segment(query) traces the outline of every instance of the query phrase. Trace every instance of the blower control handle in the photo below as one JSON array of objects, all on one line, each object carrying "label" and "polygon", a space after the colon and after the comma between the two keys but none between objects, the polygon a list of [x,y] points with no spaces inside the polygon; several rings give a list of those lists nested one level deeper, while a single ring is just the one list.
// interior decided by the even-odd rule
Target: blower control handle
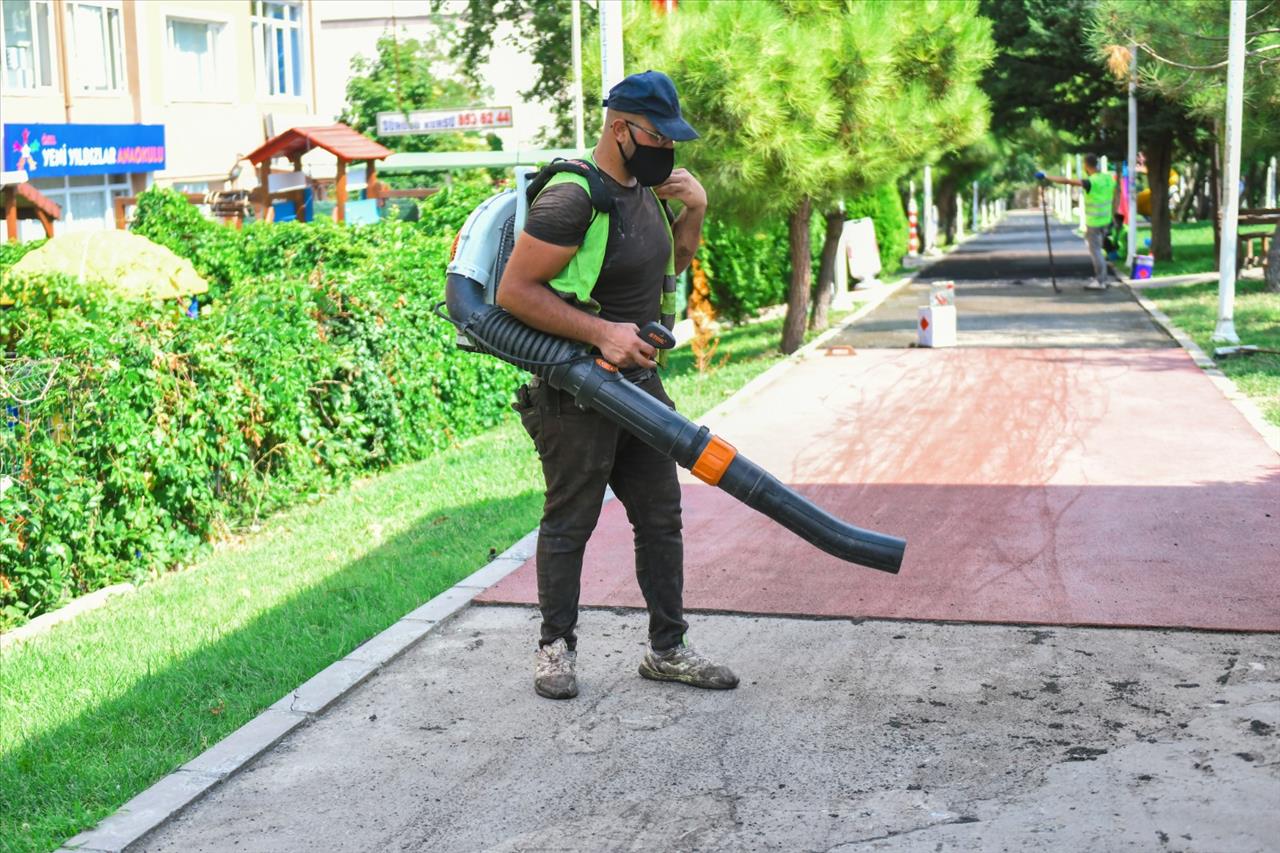
[{"label": "blower control handle", "polygon": [[637,333],[640,338],[659,349],[672,349],[677,341],[671,331],[657,321],[651,321],[639,329]]}]

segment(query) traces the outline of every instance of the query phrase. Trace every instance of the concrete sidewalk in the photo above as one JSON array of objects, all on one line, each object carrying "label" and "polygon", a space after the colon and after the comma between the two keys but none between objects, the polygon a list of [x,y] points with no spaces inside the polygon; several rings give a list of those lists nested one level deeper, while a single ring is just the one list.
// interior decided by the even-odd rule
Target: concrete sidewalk
[{"label": "concrete sidewalk", "polygon": [[705,851],[950,850],[1099,851],[1132,850],[1266,851],[1280,834],[1277,788],[1280,664],[1274,637],[1131,631],[797,620],[720,616],[696,620],[706,648],[737,666],[744,684],[734,692],[707,692],[644,681],[635,672],[644,640],[644,616],[588,610],[581,625],[582,694],[568,703],[538,699],[530,686],[536,612],[527,608],[473,607],[137,848],[152,853],[299,853],[361,851]]},{"label": "concrete sidewalk", "polygon": [[[531,687],[537,621],[527,565],[481,595],[490,606],[464,603],[510,568],[493,565],[466,591],[445,593],[464,609],[429,629],[425,612],[367,644],[368,649],[417,644],[293,728],[283,739],[128,849],[154,851],[499,851],[1162,850],[1263,853],[1280,838],[1280,647],[1276,633],[1062,626],[1105,611],[1107,624],[1164,624],[1146,617],[1176,607],[1218,629],[1267,626],[1280,617],[1277,458],[1202,375],[1122,290],[1086,295],[1072,278],[1055,298],[1034,256],[1044,231],[1038,211],[1019,213],[940,262],[930,275],[959,279],[962,349],[948,353],[911,350],[894,313],[920,296],[902,293],[831,343],[852,343],[858,355],[793,361],[717,416],[781,476],[828,502],[865,485],[873,500],[855,500],[856,522],[889,529],[902,520],[940,523],[912,530],[903,574],[895,579],[851,566],[828,567],[775,526],[716,516],[731,510],[693,498],[686,510],[688,593],[705,612],[691,614],[691,638],[743,676],[736,692],[704,692],[638,678],[646,616],[608,595],[583,611],[579,635],[581,696],[566,703],[539,699]],[[583,591],[633,589],[625,523],[611,504],[589,552]],[[933,470],[925,437],[968,454]],[[1054,245],[1066,270],[1083,245],[1064,234]],[[740,612],[761,601],[790,602],[783,616]],[[1000,401],[985,405],[981,387],[1000,381]],[[1161,523],[1185,533],[1176,544],[1161,539]],[[947,376],[963,391],[955,400],[942,394]],[[708,542],[721,550],[713,561],[697,556]],[[1109,560],[1106,572],[1090,572],[1090,561]],[[1243,613],[1262,622],[1221,621]]]}]

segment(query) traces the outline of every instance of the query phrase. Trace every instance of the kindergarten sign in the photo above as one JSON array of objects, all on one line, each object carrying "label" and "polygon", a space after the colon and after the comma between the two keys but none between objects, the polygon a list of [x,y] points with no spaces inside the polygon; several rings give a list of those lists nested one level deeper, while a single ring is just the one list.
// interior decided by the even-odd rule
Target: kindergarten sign
[{"label": "kindergarten sign", "polygon": [[4,124],[3,129],[3,167],[5,171],[26,170],[30,179],[81,175],[116,174],[161,170],[165,165],[164,125],[22,124]]},{"label": "kindergarten sign", "polygon": [[377,113],[377,136],[407,135],[440,132],[475,131],[513,127],[512,107],[485,107],[471,109],[449,110],[426,110],[381,112]]}]

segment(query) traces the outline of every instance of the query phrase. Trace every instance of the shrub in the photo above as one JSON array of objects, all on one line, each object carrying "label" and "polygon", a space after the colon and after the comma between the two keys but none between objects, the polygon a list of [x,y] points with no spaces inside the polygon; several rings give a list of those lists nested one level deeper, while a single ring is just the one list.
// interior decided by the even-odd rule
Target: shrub
[{"label": "shrub", "polygon": [[0,243],[0,276],[7,275],[9,269],[28,253],[43,245],[47,240],[43,238],[37,240],[25,242],[12,242]]},{"label": "shrub", "polygon": [[[0,499],[0,624],[15,624],[80,594],[123,579],[139,580],[192,559],[207,543],[260,516],[372,469],[421,457],[499,423],[523,373],[496,360],[456,350],[453,328],[430,312],[443,295],[444,269],[452,237],[433,236],[444,228],[390,221],[356,228],[321,223],[248,226],[242,233],[213,222],[200,224],[158,192],[143,225],[168,246],[224,275],[219,296],[193,321],[173,305],[119,301],[98,284],[83,285],[61,277],[5,276],[4,289],[17,307],[0,313],[0,337],[22,357],[61,356],[51,394],[41,404],[9,412],[0,434],[0,458],[18,461],[17,481]],[[154,215],[168,205],[176,215],[166,221]]]},{"label": "shrub", "polygon": [[492,185],[472,182],[455,184],[429,196],[421,202],[419,227],[426,233],[447,238],[450,242],[464,224],[471,211],[479,204],[497,191]]},{"label": "shrub", "polygon": [[[750,318],[765,308],[786,302],[791,271],[788,223],[783,219],[748,227],[721,220],[709,220],[704,228],[704,243],[698,255],[710,286],[712,303],[717,313],[735,322]],[[811,267],[815,285],[825,233],[825,218],[815,210],[810,221]]]},{"label": "shrub", "polygon": [[700,250],[699,257],[711,291],[711,301],[717,313],[736,322],[751,317],[763,308],[786,301],[790,267],[789,248],[786,222],[771,222],[755,228],[745,228],[727,221],[711,220],[704,227],[704,244]]},{"label": "shrub", "polygon": [[191,260],[195,269],[210,285],[209,298],[215,299],[245,275],[241,233],[205,218],[196,207],[187,202],[183,195],[172,189],[151,188],[139,196],[131,230]]}]

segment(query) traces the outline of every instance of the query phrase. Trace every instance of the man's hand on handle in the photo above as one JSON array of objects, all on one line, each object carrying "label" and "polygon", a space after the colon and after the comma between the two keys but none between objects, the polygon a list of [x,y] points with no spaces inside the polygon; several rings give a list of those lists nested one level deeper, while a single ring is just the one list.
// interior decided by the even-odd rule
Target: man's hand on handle
[{"label": "man's hand on handle", "polygon": [[594,343],[604,359],[621,368],[640,367],[653,369],[656,365],[656,349],[639,337],[639,327],[632,323],[618,323],[610,322],[605,324]]}]

